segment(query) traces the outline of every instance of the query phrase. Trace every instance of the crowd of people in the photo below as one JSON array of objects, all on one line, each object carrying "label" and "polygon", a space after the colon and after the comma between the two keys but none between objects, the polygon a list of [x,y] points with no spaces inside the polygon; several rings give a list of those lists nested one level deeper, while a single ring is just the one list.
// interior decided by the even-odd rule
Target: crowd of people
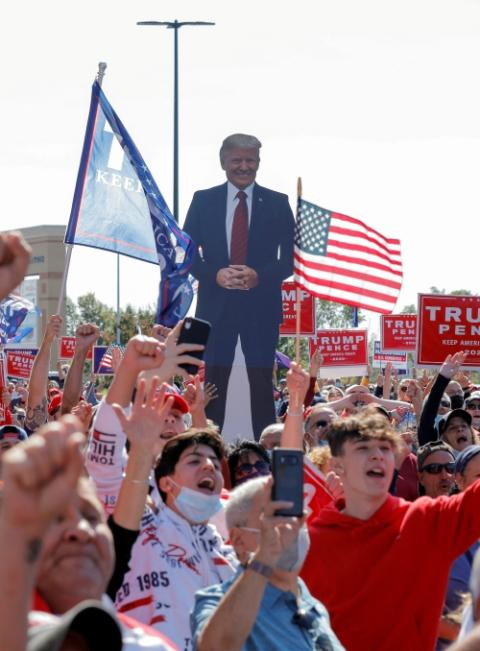
[{"label": "crowd of people", "polygon": [[[415,651],[475,649],[480,643],[480,481],[480,387],[461,369],[466,357],[461,350],[446,358],[438,373],[399,377],[389,365],[376,379],[318,380],[323,357],[316,351],[307,370],[294,361],[284,378],[270,382],[275,414],[252,441],[239,432],[235,444],[225,445],[220,424],[207,416],[206,407],[218,399],[215,386],[185,372],[185,363],[200,369],[202,344],[178,343],[182,321],[171,330],[160,325],[127,341],[123,357],[114,359],[114,373],[108,389],[87,372],[87,354],[101,335],[95,322],[78,325],[73,360],[52,372],[52,348],[63,327],[61,316],[51,315],[27,382],[9,378],[2,388],[0,422],[0,639],[3,650],[147,649],[190,651],[280,650]],[[303,452],[304,516],[278,515],[293,503],[273,499],[272,451],[277,448]],[[29,248],[19,234],[0,234],[0,300],[20,284],[28,266]],[[238,262],[238,274],[224,283],[244,283],[249,268]],[[244,183],[254,178],[258,160],[248,163]],[[235,160],[225,155],[225,168],[238,175]],[[257,426],[269,411],[256,410]]]}]

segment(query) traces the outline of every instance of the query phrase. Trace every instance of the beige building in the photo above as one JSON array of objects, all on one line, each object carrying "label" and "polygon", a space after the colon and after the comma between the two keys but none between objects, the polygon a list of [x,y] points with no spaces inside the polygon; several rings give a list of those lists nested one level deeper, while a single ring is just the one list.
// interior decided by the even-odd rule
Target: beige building
[{"label": "beige building", "polygon": [[[33,333],[22,341],[23,346],[35,346],[39,344],[45,327],[48,316],[56,313],[60,293],[65,262],[65,249],[64,238],[66,226],[58,225],[41,225],[19,229],[32,248],[32,255],[26,278],[20,289],[20,293],[37,305],[41,312],[41,317],[29,314],[23,325],[31,325],[34,329]],[[60,315],[65,318],[64,306]]]}]

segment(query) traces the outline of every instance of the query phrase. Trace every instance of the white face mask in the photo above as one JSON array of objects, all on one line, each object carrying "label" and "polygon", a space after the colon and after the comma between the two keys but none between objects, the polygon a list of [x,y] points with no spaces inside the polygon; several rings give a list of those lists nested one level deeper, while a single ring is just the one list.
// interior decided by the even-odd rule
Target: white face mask
[{"label": "white face mask", "polygon": [[291,572],[299,572],[302,567],[309,550],[310,545],[310,541],[307,527],[305,525],[300,528],[296,539],[281,555],[276,564],[276,568]]},{"label": "white face mask", "polygon": [[[296,539],[281,555],[276,564],[276,568],[288,571],[299,572],[302,567],[309,550],[310,544],[310,540],[307,527],[305,525],[300,528]],[[250,528],[242,525],[241,529],[254,533],[260,534],[261,530],[257,528]]]},{"label": "white face mask", "polygon": [[177,509],[188,521],[195,523],[205,523],[222,508],[219,495],[206,495],[198,491],[185,487],[180,486],[170,478],[171,482],[177,486],[180,490],[179,494],[174,498],[174,502]]}]

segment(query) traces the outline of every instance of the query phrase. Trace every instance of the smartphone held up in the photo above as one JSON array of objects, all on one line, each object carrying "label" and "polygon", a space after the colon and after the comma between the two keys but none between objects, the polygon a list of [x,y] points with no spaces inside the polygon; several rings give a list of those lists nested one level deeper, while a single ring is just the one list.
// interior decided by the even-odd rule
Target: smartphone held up
[{"label": "smartphone held up", "polygon": [[272,496],[272,500],[277,501],[288,501],[293,503],[292,507],[288,509],[280,509],[276,511],[276,515],[302,517],[303,513],[303,451],[295,449],[277,448],[272,451],[272,471],[273,477]]},{"label": "smartphone held up", "polygon": [[[183,322],[179,335],[177,343],[180,344],[184,343],[205,345],[206,347],[211,329],[211,324],[207,321],[192,317],[186,317]],[[185,363],[179,365],[190,375],[196,375],[198,372],[198,365]],[[204,350],[190,352],[189,355],[196,358],[196,359],[203,360]]]}]

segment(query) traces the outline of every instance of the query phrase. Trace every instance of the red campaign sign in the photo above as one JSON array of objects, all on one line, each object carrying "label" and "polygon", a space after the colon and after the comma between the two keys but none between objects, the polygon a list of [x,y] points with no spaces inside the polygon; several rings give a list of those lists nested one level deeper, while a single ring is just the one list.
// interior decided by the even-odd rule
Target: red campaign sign
[{"label": "red campaign sign", "polygon": [[417,365],[425,367],[441,365],[447,355],[462,351],[466,351],[465,367],[480,369],[480,296],[468,296],[419,294],[418,301],[418,336]]},{"label": "red campaign sign", "polygon": [[385,352],[396,351],[416,351],[417,314],[390,314],[390,315],[380,315],[381,343],[381,350]]},{"label": "red campaign sign", "polygon": [[315,338],[309,340],[310,356],[319,348],[323,356],[324,360],[322,367],[361,366],[366,366],[368,362],[367,342],[368,342],[367,330],[349,329],[327,329],[323,330],[318,330]]},{"label": "red campaign sign", "polygon": [[[76,339],[74,336],[62,336],[60,339],[60,348],[59,355],[60,359],[72,359],[74,355]],[[86,359],[92,360],[92,348],[90,348],[87,354]]]},{"label": "red campaign sign", "polygon": [[7,372],[8,376],[21,379],[29,379],[34,360],[38,351],[38,348],[30,348],[26,349],[17,349],[7,350]]},{"label": "red campaign sign", "polygon": [[[279,333],[281,336],[296,335],[296,303],[297,299],[296,292],[296,284],[292,282],[284,282],[282,285],[282,298],[283,320]],[[313,296],[308,292],[301,288],[300,293],[300,335],[315,335],[315,301]]]}]

